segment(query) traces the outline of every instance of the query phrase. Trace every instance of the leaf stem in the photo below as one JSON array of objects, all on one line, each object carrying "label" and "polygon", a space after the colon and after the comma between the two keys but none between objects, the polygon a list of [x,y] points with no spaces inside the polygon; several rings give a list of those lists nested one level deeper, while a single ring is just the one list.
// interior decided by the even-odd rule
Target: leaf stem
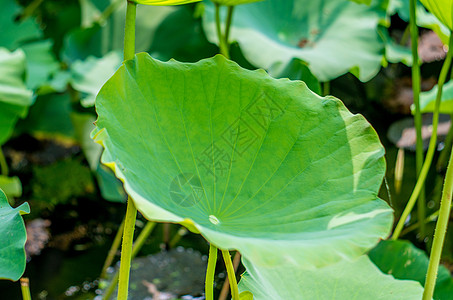
[{"label": "leaf stem", "polygon": [[[216,26],[217,36],[218,34],[220,53],[229,59],[230,58],[227,44],[225,38],[225,37],[222,33],[221,25],[220,10],[220,4],[216,3],[215,4],[215,14]],[[229,28],[227,31],[229,32]]]},{"label": "leaf stem", "polygon": [[3,152],[0,146],[0,167],[1,171],[0,175],[1,174],[5,176],[8,176],[9,172],[8,166]]},{"label": "leaf stem", "polygon": [[131,1],[127,1],[126,19],[125,24],[124,50],[124,60],[133,59],[135,54],[135,32],[136,12],[136,8],[137,4]]},{"label": "leaf stem", "polygon": [[[417,177],[419,176],[423,165],[423,157],[424,153],[422,135],[422,121],[420,107],[420,97],[421,83],[420,66],[418,52],[418,28],[416,24],[416,0],[409,0],[410,12],[410,19],[409,24],[410,30],[412,57],[413,62],[412,65],[412,78],[413,100],[415,108],[414,121],[416,132],[416,171]],[[424,185],[422,185],[422,189],[418,198],[418,204],[417,208],[418,216],[418,222],[420,222],[420,232],[422,239],[425,237],[426,227],[424,221],[426,213],[425,211],[426,203]]]},{"label": "leaf stem", "polygon": [[[148,222],[144,229],[142,230],[133,245],[131,259],[134,259],[142,247],[144,243],[148,237],[151,233],[156,224],[155,222]],[[113,292],[115,288],[119,278],[119,272],[116,272],[114,276],[104,294],[103,299],[104,300],[108,300]]]},{"label": "leaf stem", "polygon": [[209,253],[208,263],[206,275],[205,286],[205,294],[206,300],[213,300],[213,290],[214,278],[215,270],[217,259],[217,251],[218,251],[217,247],[212,244],[210,244]]},{"label": "leaf stem", "polygon": [[433,116],[432,133],[426,157],[416,184],[409,200],[400,218],[392,236],[390,240],[397,240],[404,226],[405,221],[412,210],[421,191],[431,165],[436,148],[437,136],[437,130],[439,118],[439,110],[442,94],[443,87],[452,61],[453,45],[453,36],[451,33],[450,38],[448,52],[440,73],[438,83],[438,89]]},{"label": "leaf stem", "polygon": [[124,227],[122,248],[121,255],[121,261],[119,275],[119,280],[118,295],[117,299],[127,300],[128,295],[128,291],[130,272],[131,263],[132,255],[132,248],[134,231],[136,218],[137,214],[137,210],[132,200],[129,196],[127,203],[127,208]]},{"label": "leaf stem", "polygon": [[22,294],[22,299],[25,300],[31,300],[31,295],[29,287],[29,279],[24,277],[22,277],[21,279],[20,277],[20,282]]},{"label": "leaf stem", "polygon": [[237,282],[236,280],[235,271],[232,263],[230,254],[228,250],[220,250],[222,251],[223,259],[224,259],[228,275],[230,286],[232,298],[234,300],[239,300],[239,295]]},{"label": "leaf stem", "polygon": [[124,229],[125,218],[124,217],[119,228],[117,232],[104,264],[101,273],[100,277],[101,279],[105,279],[107,274],[107,268],[111,265],[116,254],[121,243],[121,239]]},{"label": "leaf stem", "polygon": [[452,165],[453,157],[453,152],[451,152],[443,188],[438,220],[436,225],[428,268],[423,296],[422,300],[428,300],[432,299],[436,282],[439,264],[441,257],[444,242],[450,215],[452,201],[453,181],[453,169]]},{"label": "leaf stem", "polygon": [[224,38],[227,48],[229,48],[229,37],[231,29],[231,26],[233,14],[234,8],[236,6],[228,6],[227,19],[226,18],[225,32],[225,36]]},{"label": "leaf stem", "polygon": [[[229,280],[225,280],[224,284],[220,293],[218,300],[226,300],[227,298],[230,286],[229,284]],[[239,266],[241,258],[241,256],[240,252],[237,251],[234,257],[233,262],[234,271],[236,272]]]}]

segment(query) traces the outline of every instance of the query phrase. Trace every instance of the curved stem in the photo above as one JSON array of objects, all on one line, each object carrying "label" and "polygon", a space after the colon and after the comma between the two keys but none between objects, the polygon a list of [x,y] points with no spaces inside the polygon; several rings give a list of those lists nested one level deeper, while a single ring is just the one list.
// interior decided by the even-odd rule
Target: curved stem
[{"label": "curved stem", "polygon": [[[422,121],[420,107],[420,97],[421,83],[420,66],[418,52],[418,28],[416,24],[416,0],[410,0],[410,22],[409,22],[411,41],[412,59],[413,61],[411,71],[412,69],[412,78],[413,100],[415,108],[414,121],[416,132],[416,171],[417,177],[419,176],[423,165],[423,156],[424,152],[423,148],[422,131]],[[422,189],[418,198],[418,222],[420,222],[420,233],[423,240],[426,231],[424,221],[426,213],[425,211],[426,203],[424,187],[422,185]]]},{"label": "curved stem", "polygon": [[232,298],[234,300],[239,300],[239,296],[238,287],[235,274],[235,271],[232,263],[230,254],[228,250],[222,250],[223,259],[224,259],[227,270],[228,276]]},{"label": "curved stem", "polygon": [[213,300],[213,290],[214,278],[215,270],[217,259],[217,253],[218,249],[212,244],[210,244],[209,253],[208,263],[206,275],[205,286],[205,294],[206,300]]},{"label": "curved stem", "polygon": [[441,256],[450,214],[452,201],[453,181],[453,169],[452,165],[453,157],[453,152],[451,152],[450,159],[447,169],[441,201],[438,220],[436,226],[434,236],[428,268],[423,297],[423,300],[428,300],[432,299],[434,290]]},{"label": "curved stem", "polygon": [[124,60],[133,59],[135,54],[135,32],[136,10],[136,2],[127,1],[127,6],[125,26],[124,49]]},{"label": "curved stem", "polygon": [[109,251],[106,259],[102,269],[100,277],[101,279],[105,279],[107,276],[107,270],[110,265],[111,265],[121,243],[121,239],[124,228],[125,218],[123,218],[122,222],[118,230],[111,247]]},{"label": "curved stem", "polygon": [[1,175],[8,176],[9,172],[8,166],[3,152],[0,146],[0,163]]},{"label": "curved stem", "polygon": [[128,198],[124,229],[121,256],[121,261],[119,274],[118,299],[126,300],[128,296],[128,288],[129,284],[130,270],[132,255],[132,248],[134,231],[136,218],[137,214],[137,210],[131,198]]},{"label": "curved stem", "polygon": [[437,130],[439,118],[439,110],[442,94],[443,86],[445,82],[450,65],[451,65],[453,49],[453,39],[451,34],[449,44],[449,49],[440,74],[438,84],[438,89],[433,116],[432,133],[425,161],[423,164],[420,174],[411,196],[399,220],[391,239],[396,240],[399,236],[404,226],[405,221],[412,210],[425,182],[435,152],[437,139]]}]

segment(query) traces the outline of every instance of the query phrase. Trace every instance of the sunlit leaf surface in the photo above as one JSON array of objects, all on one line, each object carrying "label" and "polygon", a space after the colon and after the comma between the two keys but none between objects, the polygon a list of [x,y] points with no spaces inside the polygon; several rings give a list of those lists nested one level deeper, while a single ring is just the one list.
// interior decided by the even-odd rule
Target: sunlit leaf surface
[{"label": "sunlit leaf surface", "polygon": [[272,268],[256,267],[246,260],[243,261],[248,271],[243,275],[239,286],[239,290],[248,290],[252,292],[255,300],[265,300],[269,299],[278,300],[296,299],[305,300],[319,299],[328,300],[370,299],[375,300],[408,300],[421,299],[423,292],[423,288],[418,282],[406,280],[396,280],[392,276],[383,274],[365,255],[354,261],[345,261],[319,269],[310,270],[300,269],[296,267],[278,267]]}]

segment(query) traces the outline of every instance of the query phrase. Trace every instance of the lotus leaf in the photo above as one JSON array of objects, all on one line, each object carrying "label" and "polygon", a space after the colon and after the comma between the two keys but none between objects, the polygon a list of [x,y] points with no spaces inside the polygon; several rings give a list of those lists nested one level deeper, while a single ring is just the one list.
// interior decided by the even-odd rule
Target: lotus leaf
[{"label": "lotus leaf", "polygon": [[446,26],[451,30],[453,30],[453,0],[420,0],[425,7],[433,14]]},{"label": "lotus leaf", "polygon": [[5,47],[11,50],[13,50],[19,47],[24,43],[28,41],[40,38],[42,34],[38,26],[34,20],[30,18],[23,21],[16,21],[15,18],[21,11],[21,7],[15,3],[17,1],[7,0],[0,0],[0,5],[1,9],[0,14],[0,26],[1,30],[0,37],[0,47]]},{"label": "lotus leaf", "polygon": [[[359,4],[346,0],[307,1],[303,0],[268,0],[236,7],[234,14],[231,31],[231,40],[238,42],[246,58],[256,66],[269,70],[276,77],[288,64],[294,58],[298,58],[308,63],[310,70],[321,81],[328,81],[346,73],[350,71],[362,81],[368,81],[380,70],[382,58],[384,53],[384,44],[377,31],[378,24],[386,15],[384,1],[376,0],[369,6]],[[214,5],[207,3],[203,19],[205,31],[209,40],[213,43],[218,43],[215,21]],[[221,18],[226,18],[224,13]]]},{"label": "lotus leaf", "polygon": [[[450,81],[443,85],[442,96],[439,111],[444,114],[453,114],[453,81]],[[438,86],[436,85],[429,91],[420,93],[420,108],[422,113],[428,113],[434,111],[435,103],[438,91]],[[412,104],[411,108],[413,114],[415,111],[415,107]]]},{"label": "lotus leaf", "polygon": [[32,92],[26,88],[23,78],[24,78],[25,66],[25,54],[20,50],[10,52],[4,48],[0,48],[0,146],[9,138],[18,119],[25,116],[29,106],[33,103]]},{"label": "lotus leaf", "polygon": [[155,60],[142,52],[133,60],[127,61],[103,87],[95,100],[98,118],[92,137],[105,148],[102,161],[113,169],[140,211],[150,220],[181,223],[193,231],[202,233],[209,241],[223,249],[237,249],[248,259],[261,264],[291,263],[306,266],[326,265],[346,257],[355,257],[363,253],[388,234],[392,223],[392,211],[384,201],[376,198],[385,170],[384,151],[375,132],[362,116],[351,114],[338,99],[331,97],[321,98],[309,90],[303,82],[272,78],[262,70],[254,71],[245,70],[220,55],[192,64],[171,61],[166,63]]},{"label": "lotus leaf", "polygon": [[[416,11],[417,21],[417,25],[426,28],[431,29],[436,32],[445,44],[448,44],[449,34],[449,29],[437,18],[426,10],[421,3],[417,1]],[[397,13],[400,18],[409,23],[410,16],[409,5],[409,0],[390,0],[388,7],[388,14],[391,15]]]},{"label": "lotus leaf", "polygon": [[85,107],[89,107],[94,106],[95,97],[104,83],[111,77],[121,64],[123,58],[121,53],[117,51],[112,51],[101,58],[97,58],[92,56],[83,61],[77,61],[72,64],[71,70],[73,79],[71,81],[73,88],[83,93],[83,97],[80,103]]},{"label": "lotus leaf", "polygon": [[59,64],[52,53],[52,42],[49,40],[45,40],[27,44],[22,47],[22,49],[25,53],[26,57],[26,66],[27,76],[26,83],[27,87],[31,89],[35,89],[40,87],[47,83],[52,75],[56,73],[59,69]]},{"label": "lotus leaf", "polygon": [[383,274],[365,255],[354,261],[344,261],[319,269],[311,270],[299,269],[295,267],[280,267],[270,268],[253,266],[249,261],[242,259],[247,271],[243,276],[239,284],[240,291],[247,290],[252,291],[254,300],[264,300],[271,299],[276,300],[299,299],[317,299],[328,300],[332,299],[341,300],[345,299],[406,300],[421,299],[424,290],[418,282],[406,280],[396,280],[392,276]]},{"label": "lotus leaf", "polygon": [[21,215],[31,212],[30,211],[28,203],[25,203],[14,209],[10,206],[6,197],[2,190],[0,189],[0,252],[0,278],[14,280],[18,280],[22,275],[25,269],[26,261],[26,257],[24,247],[26,239],[26,233],[24,223]]},{"label": "lotus leaf", "polygon": [[[425,281],[425,277],[428,267],[429,259],[424,251],[417,248],[408,241],[399,241],[381,241],[376,248],[369,252],[369,256],[374,263],[384,272],[393,276],[398,279],[406,279],[418,281],[420,284],[424,285]],[[445,300],[450,299],[453,294],[453,280],[448,269],[444,266],[440,265],[439,271],[433,298],[435,300]]]}]

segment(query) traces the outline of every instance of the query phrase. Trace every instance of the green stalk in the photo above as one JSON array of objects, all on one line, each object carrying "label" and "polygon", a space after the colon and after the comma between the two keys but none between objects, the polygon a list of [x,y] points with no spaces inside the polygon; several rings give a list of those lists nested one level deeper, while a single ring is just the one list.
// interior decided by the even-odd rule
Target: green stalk
[{"label": "green stalk", "polygon": [[451,33],[450,38],[448,52],[439,76],[438,89],[433,116],[432,133],[425,161],[423,164],[421,171],[416,184],[409,200],[399,220],[391,239],[397,240],[404,226],[404,223],[412,210],[425,182],[435,152],[437,139],[437,130],[439,118],[439,110],[442,94],[443,87],[452,61],[453,36]]},{"label": "green stalk", "polygon": [[206,275],[205,286],[205,294],[206,300],[212,300],[214,299],[213,294],[213,290],[214,278],[215,270],[217,259],[217,253],[218,249],[212,244],[210,244],[209,253],[208,263]]},{"label": "green stalk", "polygon": [[225,43],[225,38],[223,34],[222,33],[221,27],[220,10],[220,4],[216,3],[215,4],[215,12],[216,26],[217,36],[218,34],[220,53],[223,55],[227,58],[229,59],[229,52]]},{"label": "green stalk", "polygon": [[[120,268],[119,274],[118,299],[127,300],[132,255],[133,237],[137,212],[137,210],[130,196],[127,201],[127,208],[124,226]],[[135,54],[135,33],[136,11],[136,3],[128,0],[127,5],[125,25],[124,50],[124,60],[133,59]]]},{"label": "green stalk", "polygon": [[228,250],[220,250],[222,251],[223,259],[224,259],[227,270],[230,286],[232,298],[234,300],[239,300],[239,296],[238,287],[235,274],[235,271],[232,263],[230,254]]},{"label": "green stalk", "polygon": [[8,176],[9,172],[8,166],[3,152],[0,146],[0,163],[1,175]]},{"label": "green stalk", "polygon": [[226,20],[225,31],[225,35],[224,40],[226,44],[227,49],[229,50],[229,38],[231,26],[233,13],[234,9],[235,6],[228,6],[227,18]]},{"label": "green stalk", "polygon": [[132,258],[135,258],[151,233],[156,225],[156,223],[154,222],[148,221],[147,223],[139,235],[134,243],[132,251]]},{"label": "green stalk", "polygon": [[[156,224],[156,223],[152,222],[148,222],[144,229],[142,230],[133,245],[131,259],[134,259],[144,244],[144,243],[151,233],[154,228]],[[114,291],[115,288],[119,278],[119,274],[120,273],[116,272],[107,289],[102,299],[104,300],[108,300]]]},{"label": "green stalk", "polygon": [[130,272],[132,253],[133,236],[134,232],[136,218],[137,214],[137,210],[131,198],[128,198],[127,204],[127,208],[124,227],[122,248],[121,255],[121,261],[119,274],[119,278],[118,295],[117,299],[127,300],[128,295],[128,291]]},{"label": "green stalk", "polygon": [[20,279],[20,282],[22,294],[22,299],[25,300],[31,300],[31,295],[29,287],[29,279],[24,277]]},{"label": "green stalk", "polygon": [[124,228],[125,218],[123,218],[122,222],[118,230],[111,247],[109,251],[106,259],[102,269],[100,277],[101,279],[105,279],[107,274],[107,268],[111,265],[119,247],[121,243],[121,239]]},{"label": "green stalk", "polygon": [[137,4],[135,2],[127,1],[127,6],[125,26],[124,49],[124,60],[134,59],[135,54],[135,30],[136,12],[136,8]]},{"label": "green stalk", "polygon": [[[227,300],[230,285],[229,284],[229,280],[225,280],[224,284],[222,287],[218,300]],[[233,260],[233,265],[235,274],[239,266],[241,258],[241,255],[237,250]]]},{"label": "green stalk", "polygon": [[[423,165],[423,156],[424,152],[423,148],[422,131],[422,121],[420,107],[420,98],[421,82],[420,67],[418,53],[418,28],[416,24],[416,0],[409,0],[410,8],[410,27],[412,58],[413,62],[411,70],[412,70],[412,78],[413,100],[415,108],[414,122],[416,130],[416,171],[417,177],[420,176],[421,169]],[[418,222],[420,222],[420,232],[422,239],[425,237],[426,227],[423,221],[425,218],[426,214],[425,210],[426,204],[424,185],[422,185],[422,189],[418,198]],[[436,135],[438,133],[433,131]]]},{"label": "green stalk", "polygon": [[323,83],[323,96],[326,96],[330,94],[330,81],[327,81]]},{"label": "green stalk", "polygon": [[436,167],[438,171],[441,171],[444,167],[447,161],[449,152],[450,152],[452,147],[453,141],[453,114],[451,114],[450,117],[450,128],[445,140],[444,147],[442,151],[439,156]]},{"label": "green stalk", "polygon": [[453,170],[452,166],[453,156],[453,152],[451,152],[450,159],[447,169],[441,201],[438,220],[436,225],[428,268],[424,289],[423,300],[428,300],[432,299],[433,295],[440,261],[444,242],[450,215],[452,201],[453,183]]},{"label": "green stalk", "polygon": [[102,13],[99,17],[97,21],[99,24],[103,24],[118,7],[122,4],[124,0],[117,0],[112,2],[107,6],[107,7]]}]

